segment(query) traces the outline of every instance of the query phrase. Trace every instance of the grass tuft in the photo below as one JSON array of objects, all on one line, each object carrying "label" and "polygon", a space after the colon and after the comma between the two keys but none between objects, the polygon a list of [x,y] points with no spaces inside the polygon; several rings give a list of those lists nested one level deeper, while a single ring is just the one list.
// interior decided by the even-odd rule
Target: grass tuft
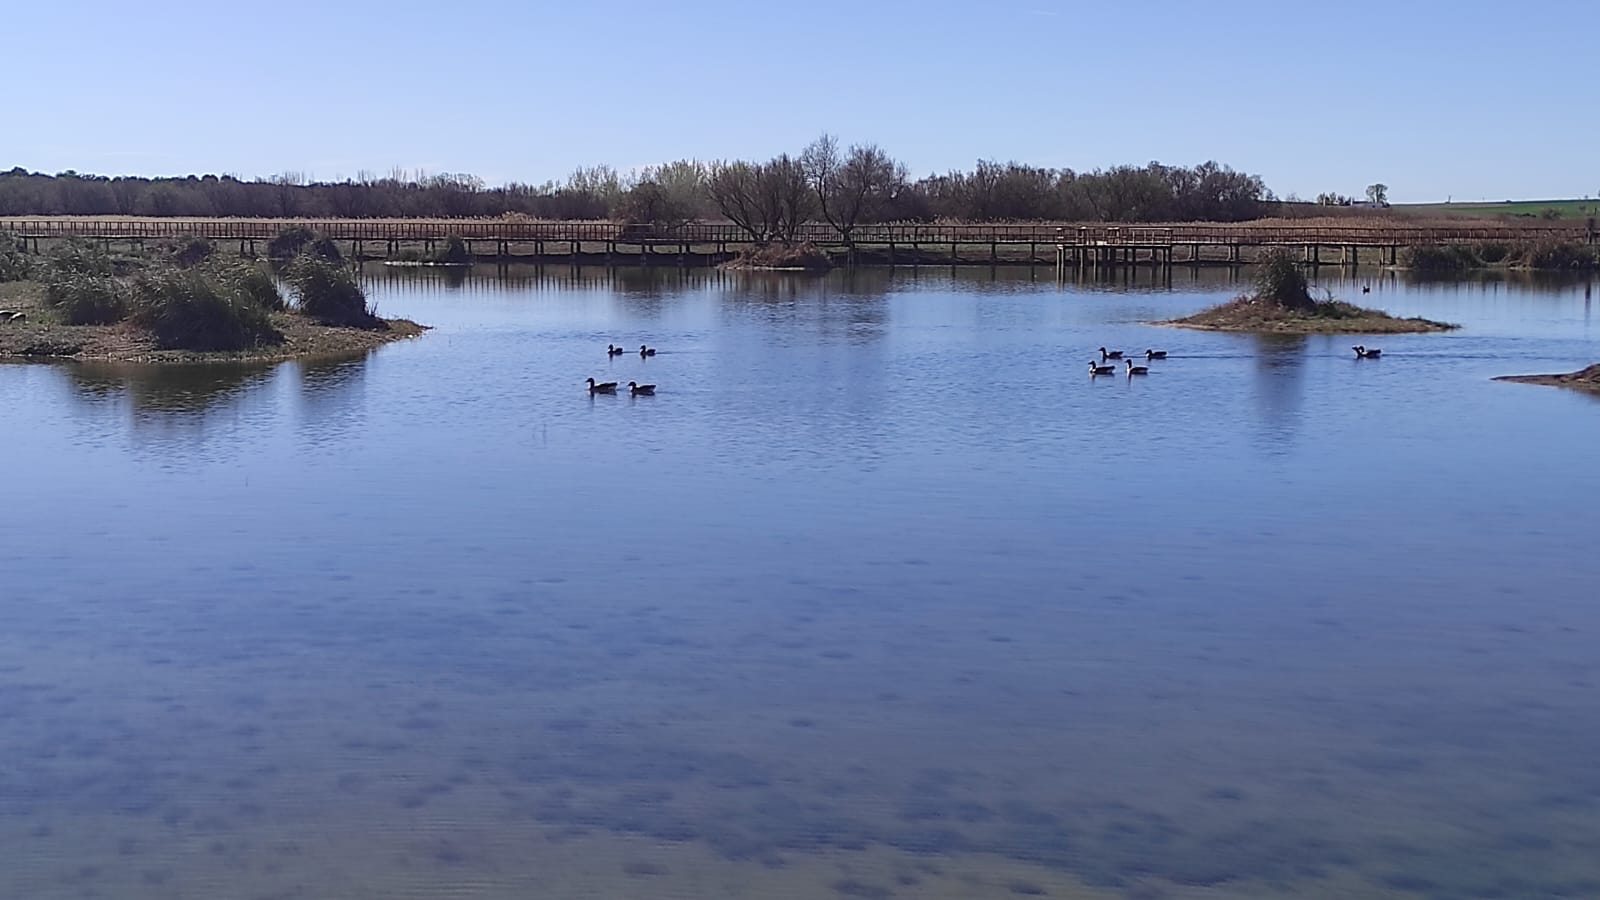
[{"label": "grass tuft", "polygon": [[34,258],[28,253],[24,239],[19,236],[4,233],[0,233],[0,282],[12,282],[26,280],[32,275],[34,268]]},{"label": "grass tuft", "polygon": [[283,336],[273,325],[269,313],[244,290],[240,283],[200,271],[164,268],[142,274],[134,282],[133,317],[134,323],[150,330],[162,348],[201,351],[237,351],[283,342]]},{"label": "grass tuft", "polygon": [[124,281],[108,274],[47,270],[44,280],[43,303],[66,325],[108,325],[123,321],[129,313],[128,291]]},{"label": "grass tuft", "polygon": [[349,326],[364,328],[380,328],[383,324],[369,307],[366,296],[354,272],[342,265],[312,256],[302,256],[288,267],[286,276],[296,295],[298,307],[302,313],[326,324]]}]

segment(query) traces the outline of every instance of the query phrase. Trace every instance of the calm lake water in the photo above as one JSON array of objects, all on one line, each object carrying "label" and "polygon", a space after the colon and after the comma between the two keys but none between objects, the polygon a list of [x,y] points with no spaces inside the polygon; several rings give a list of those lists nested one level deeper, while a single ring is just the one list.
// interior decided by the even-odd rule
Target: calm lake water
[{"label": "calm lake water", "polygon": [[[1498,374],[1569,371],[1600,359],[1590,283],[1528,280],[1411,286],[1377,272],[1322,283],[1369,305],[1463,323],[1455,334],[1383,338],[1383,360],[1355,361],[1347,338],[1259,338],[1148,327],[1238,292],[1226,271],[1057,285],[1050,270],[871,270],[817,277],[557,269],[495,274],[450,279],[438,273],[371,273],[380,310],[437,326],[425,337],[353,359],[259,367],[153,369],[89,365],[0,365],[0,897],[11,898],[375,898],[1568,897],[1600,897],[1600,466],[1600,401],[1573,392],[1489,381]],[[1087,378],[1085,362],[1099,346],[1172,351],[1146,379]],[[589,377],[659,384],[656,397],[588,396]],[[659,346],[658,357],[607,359],[606,343]]]}]

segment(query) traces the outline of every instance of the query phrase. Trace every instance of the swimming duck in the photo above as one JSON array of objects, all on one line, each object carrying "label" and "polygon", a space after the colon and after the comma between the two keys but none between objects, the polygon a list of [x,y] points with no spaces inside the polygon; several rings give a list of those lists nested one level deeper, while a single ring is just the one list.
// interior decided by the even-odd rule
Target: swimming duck
[{"label": "swimming duck", "polygon": [[608,356],[614,356],[621,355],[626,352],[623,348],[614,346],[608,343],[607,353],[608,351]]},{"label": "swimming duck", "polygon": [[1355,352],[1358,359],[1372,359],[1379,358],[1382,352],[1380,349],[1369,349],[1361,345],[1357,345],[1352,348]]},{"label": "swimming duck", "polygon": [[642,357],[648,357],[655,356],[657,351],[654,349],[648,349],[645,345],[641,345],[639,352]]},{"label": "swimming duck", "polygon": [[613,382],[597,383],[594,378],[590,377],[587,381],[590,393],[616,393],[617,387],[617,382]]},{"label": "swimming duck", "polygon": [[1115,373],[1115,367],[1110,365],[1101,365],[1092,360],[1088,363],[1091,376],[1106,375],[1110,375]]},{"label": "swimming duck", "polygon": [[1102,357],[1102,361],[1109,359],[1123,359],[1123,351],[1109,351],[1104,347],[1100,347],[1099,351]]},{"label": "swimming duck", "polygon": [[1148,360],[1165,359],[1169,356],[1167,351],[1160,351],[1149,349],[1144,354]]},{"label": "swimming duck", "polygon": [[630,381],[628,385],[631,395],[654,395],[657,386],[653,384],[640,385],[635,382]]},{"label": "swimming duck", "polygon": [[1127,373],[1129,376],[1142,375],[1147,375],[1149,372],[1149,366],[1137,366],[1130,360],[1126,360]]},{"label": "swimming duck", "polygon": [[1371,290],[1370,285],[1364,285],[1362,289],[1362,294],[1370,294]]}]

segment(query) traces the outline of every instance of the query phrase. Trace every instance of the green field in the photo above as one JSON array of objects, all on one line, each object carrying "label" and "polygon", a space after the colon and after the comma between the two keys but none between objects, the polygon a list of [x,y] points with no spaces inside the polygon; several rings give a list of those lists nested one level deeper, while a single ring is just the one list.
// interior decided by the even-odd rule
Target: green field
[{"label": "green field", "polygon": [[1495,202],[1467,202],[1416,204],[1394,204],[1392,210],[1403,213],[1431,217],[1482,217],[1513,216],[1527,218],[1583,219],[1592,216],[1600,216],[1600,200],[1568,200],[1526,200]]}]

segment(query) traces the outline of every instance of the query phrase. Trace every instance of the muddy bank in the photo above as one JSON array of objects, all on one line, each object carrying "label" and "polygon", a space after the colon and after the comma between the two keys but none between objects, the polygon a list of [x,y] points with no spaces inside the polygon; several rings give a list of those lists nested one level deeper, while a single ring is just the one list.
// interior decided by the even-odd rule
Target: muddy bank
[{"label": "muddy bank", "polygon": [[1564,387],[1596,393],[1600,393],[1600,364],[1596,364],[1576,372],[1561,374],[1499,376],[1493,380],[1506,382]]}]

